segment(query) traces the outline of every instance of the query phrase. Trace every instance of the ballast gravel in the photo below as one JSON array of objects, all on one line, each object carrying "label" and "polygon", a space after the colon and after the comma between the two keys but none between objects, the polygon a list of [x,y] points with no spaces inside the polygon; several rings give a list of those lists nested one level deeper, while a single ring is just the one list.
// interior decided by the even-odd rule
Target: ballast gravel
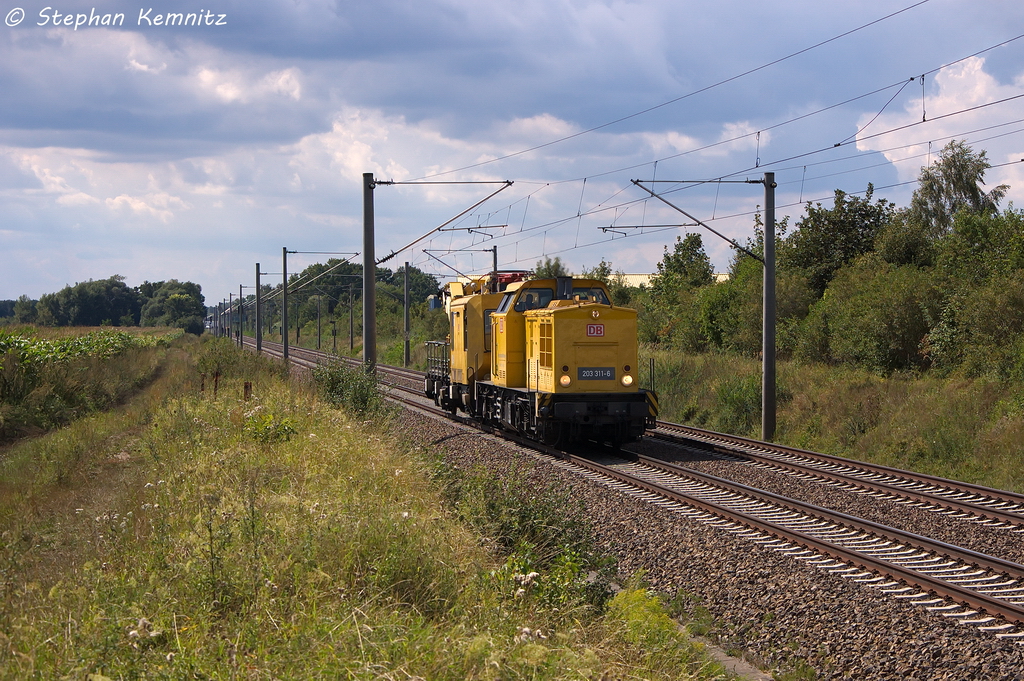
[{"label": "ballast gravel", "polygon": [[[991,527],[970,520],[928,510],[890,499],[883,499],[818,482],[806,481],[784,472],[753,464],[748,461],[739,462],[726,460],[703,451],[649,438],[630,446],[631,450],[749,486],[820,506],[1007,560],[1024,564],[1024,535],[1005,527]],[[1015,530],[1024,527],[1023,521]]]},{"label": "ballast gravel", "polygon": [[[770,672],[799,674],[790,678],[881,680],[1024,680],[1024,646],[925,610],[731,534],[583,478],[521,448],[450,422],[406,408],[395,426],[421,446],[439,449],[448,464],[463,468],[482,467],[498,475],[516,475],[538,484],[558,486],[583,504],[601,546],[616,557],[621,575],[642,574],[653,589],[678,598],[683,610],[707,625],[707,636],[727,650],[743,651],[744,657]],[[916,517],[919,510],[850,493],[848,512],[892,525],[899,516],[922,534],[930,534],[930,519]],[[774,472],[763,481],[773,491],[806,499],[815,483],[778,478]],[[742,481],[755,487],[760,473],[754,467],[715,461],[705,463],[723,477],[727,469],[743,468]],[[945,537],[971,535],[976,528],[936,525]],[[839,490],[827,487],[822,500],[835,498]]]}]

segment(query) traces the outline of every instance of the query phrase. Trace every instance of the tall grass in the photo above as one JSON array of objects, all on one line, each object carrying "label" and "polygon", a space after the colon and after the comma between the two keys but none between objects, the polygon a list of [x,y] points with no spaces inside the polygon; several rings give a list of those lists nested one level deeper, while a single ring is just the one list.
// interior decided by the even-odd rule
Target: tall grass
[{"label": "tall grass", "polygon": [[[412,451],[380,426],[316,398],[307,386],[287,382],[279,367],[208,341],[185,355],[174,355],[139,416],[86,437],[64,483],[47,474],[34,481],[32,455],[18,447],[3,470],[0,634],[0,678],[155,678],[566,679],[637,676],[644,678],[719,678],[721,669],[705,661],[671,622],[648,616],[661,611],[658,602],[635,588],[609,602],[590,598],[581,560],[583,533],[569,524],[548,543],[523,531],[533,524],[551,524],[552,501],[539,501],[528,514],[504,522],[502,534],[526,537],[533,546],[578,547],[578,551],[497,550],[495,539],[480,535],[465,513],[473,504],[454,506],[434,480],[435,460]],[[220,371],[217,395],[200,374]],[[243,383],[253,384],[252,398],[246,401]],[[51,446],[62,433],[43,437]],[[10,493],[31,480],[22,494]]]}]

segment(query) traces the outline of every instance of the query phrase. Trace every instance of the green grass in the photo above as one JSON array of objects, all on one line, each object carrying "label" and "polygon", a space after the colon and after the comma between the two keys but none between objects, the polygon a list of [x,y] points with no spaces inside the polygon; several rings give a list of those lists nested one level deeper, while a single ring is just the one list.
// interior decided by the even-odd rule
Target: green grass
[{"label": "green grass", "polygon": [[[311,387],[287,382],[277,366],[214,340],[169,352],[159,378],[125,408],[9,449],[0,474],[0,586],[0,678],[256,678],[457,679],[724,678],[641,588],[631,588],[612,598],[586,578],[585,568],[602,561],[587,544],[588,531],[561,510],[560,498],[515,490],[479,518],[484,492],[502,491],[506,484],[475,475],[458,480],[439,474],[437,461],[378,426],[316,397]],[[212,369],[221,372],[217,396],[201,375]],[[50,450],[59,464],[37,465]],[[242,399],[245,381],[253,384],[253,398]]]}]

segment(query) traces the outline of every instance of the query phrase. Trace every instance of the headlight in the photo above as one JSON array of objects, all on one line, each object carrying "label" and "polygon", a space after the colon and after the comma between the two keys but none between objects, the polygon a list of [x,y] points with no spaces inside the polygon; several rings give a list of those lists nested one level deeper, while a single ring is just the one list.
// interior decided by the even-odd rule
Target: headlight
[{"label": "headlight", "polygon": [[566,375],[562,375],[560,379],[560,383],[563,387],[567,387],[571,384],[571,380],[570,376]]},{"label": "headlight", "polygon": [[622,385],[628,387],[632,385],[634,380],[632,376],[627,374],[622,377],[621,381]]}]

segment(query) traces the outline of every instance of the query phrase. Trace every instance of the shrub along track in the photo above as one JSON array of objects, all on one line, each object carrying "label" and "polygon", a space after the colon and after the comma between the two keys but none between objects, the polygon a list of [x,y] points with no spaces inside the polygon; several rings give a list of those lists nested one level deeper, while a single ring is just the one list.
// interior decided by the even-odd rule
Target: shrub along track
[{"label": "shrub along track", "polygon": [[[557,458],[530,467],[555,468],[557,476],[572,472],[570,487],[578,486],[603,536],[620,556],[624,567],[646,569],[653,584],[664,589],[683,588],[704,598],[708,611],[722,618],[722,630],[769,661],[779,661],[789,654],[778,650],[804,640],[794,652],[828,679],[852,673],[856,678],[900,678],[915,673],[925,678],[945,678],[936,671],[944,667],[952,679],[976,674],[985,678],[1013,678],[1023,659],[1015,640],[1024,636],[1015,623],[1024,622],[1024,566],[740,485],[651,459],[629,462],[603,454],[580,456],[551,451]],[[499,468],[508,467],[510,459],[493,453],[494,446],[472,447],[468,459]],[[421,423],[416,430],[424,434],[464,427],[409,415]],[[673,543],[670,538],[706,534],[680,518],[702,522],[710,533],[697,549],[691,541]],[[413,382],[417,373],[399,369],[403,382]],[[316,362],[302,351],[299,362]],[[402,399],[423,408],[423,400]],[[580,472],[591,484],[579,485]],[[536,450],[534,442],[518,444]],[[468,440],[460,437],[460,452]],[[418,386],[402,389],[418,393]]]}]

